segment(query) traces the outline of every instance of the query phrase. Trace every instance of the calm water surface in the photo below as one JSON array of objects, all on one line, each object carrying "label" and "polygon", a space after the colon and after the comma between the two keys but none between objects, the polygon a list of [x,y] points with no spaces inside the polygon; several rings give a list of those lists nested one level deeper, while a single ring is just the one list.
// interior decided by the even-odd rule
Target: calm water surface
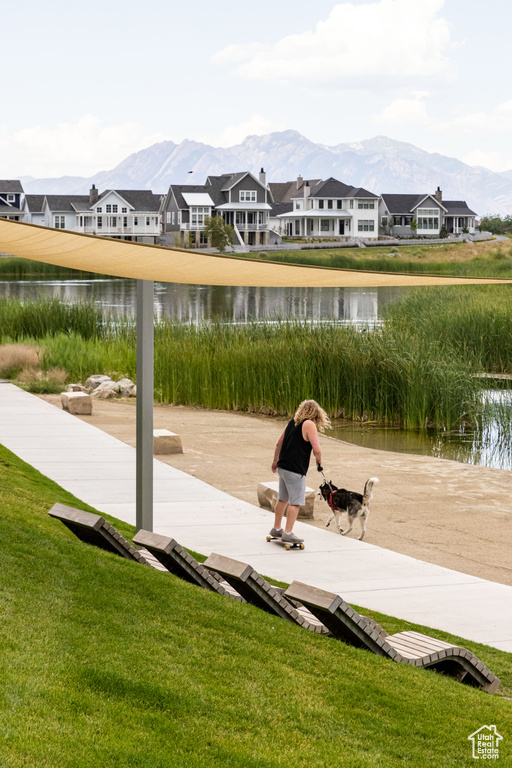
[{"label": "calm water surface", "polygon": [[[305,289],[224,287],[155,283],[154,307],[156,318],[170,318],[189,323],[217,320],[238,323],[286,318],[308,321],[336,320],[347,325],[374,326],[381,323],[384,307],[407,294],[408,288],[354,289],[341,288]],[[366,447],[399,452],[434,456],[479,465],[507,469],[512,468],[512,395],[510,391],[483,393],[485,405],[484,418],[474,431],[414,433],[390,427],[385,428],[349,423],[338,424],[330,434],[339,439]],[[0,297],[13,297],[25,302],[41,298],[56,298],[69,303],[92,301],[113,316],[119,315],[135,316],[136,284],[133,280],[109,278],[93,280],[0,281]]]}]

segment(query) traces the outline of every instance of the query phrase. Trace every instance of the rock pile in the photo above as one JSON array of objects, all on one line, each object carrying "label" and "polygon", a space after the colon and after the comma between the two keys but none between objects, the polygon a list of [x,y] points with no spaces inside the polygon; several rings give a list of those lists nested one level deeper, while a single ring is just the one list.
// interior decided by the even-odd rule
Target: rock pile
[{"label": "rock pile", "polygon": [[129,378],[123,378],[116,382],[109,376],[97,374],[91,376],[86,380],[84,385],[77,383],[69,384],[66,389],[67,392],[83,392],[91,395],[91,397],[99,399],[109,399],[117,396],[126,397],[132,397],[136,396],[136,386]]}]

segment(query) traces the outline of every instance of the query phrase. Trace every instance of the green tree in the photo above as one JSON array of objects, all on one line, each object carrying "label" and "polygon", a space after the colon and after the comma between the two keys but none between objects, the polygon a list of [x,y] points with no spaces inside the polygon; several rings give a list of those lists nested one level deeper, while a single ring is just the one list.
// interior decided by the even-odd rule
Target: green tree
[{"label": "green tree", "polygon": [[509,215],[502,217],[498,215],[487,215],[480,221],[479,230],[490,232],[493,234],[507,234],[512,233],[512,215]]},{"label": "green tree", "polygon": [[213,217],[205,217],[203,235],[210,240],[213,247],[217,248],[219,252],[224,253],[228,247],[233,244],[235,235],[233,227],[227,224],[221,216],[217,216]]}]

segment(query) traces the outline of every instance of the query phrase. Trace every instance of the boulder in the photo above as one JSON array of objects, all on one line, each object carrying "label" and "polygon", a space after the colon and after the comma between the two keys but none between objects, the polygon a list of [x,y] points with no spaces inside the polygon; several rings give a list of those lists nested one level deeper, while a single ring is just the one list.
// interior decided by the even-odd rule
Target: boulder
[{"label": "boulder", "polygon": [[179,453],[183,453],[183,450],[180,436],[165,429],[155,429],[153,432],[153,455],[167,455]]},{"label": "boulder", "polygon": [[115,398],[119,393],[120,389],[119,384],[110,379],[102,382],[92,391],[91,396],[98,399],[104,399]]},{"label": "boulder", "polygon": [[88,389],[81,384],[77,383],[71,383],[73,384],[69,384],[66,388],[66,392],[79,392],[88,393],[89,391]]},{"label": "boulder", "polygon": [[92,402],[91,397],[89,394],[82,392],[63,392],[61,395],[61,402],[62,408],[72,414],[79,415],[92,415]]},{"label": "boulder", "polygon": [[[279,481],[260,482],[257,488],[258,503],[263,507],[274,510],[277,499]],[[315,490],[306,486],[306,494],[305,505],[299,507],[298,519],[313,519],[314,513]]]},{"label": "boulder", "polygon": [[118,384],[121,397],[129,397],[134,396],[135,384],[131,380],[127,378],[122,378],[124,379],[119,380]]},{"label": "boulder", "polygon": [[88,378],[85,383],[85,387],[89,390],[91,389],[95,389],[101,384],[107,381],[112,381],[111,377],[105,375],[101,375],[93,375]]}]

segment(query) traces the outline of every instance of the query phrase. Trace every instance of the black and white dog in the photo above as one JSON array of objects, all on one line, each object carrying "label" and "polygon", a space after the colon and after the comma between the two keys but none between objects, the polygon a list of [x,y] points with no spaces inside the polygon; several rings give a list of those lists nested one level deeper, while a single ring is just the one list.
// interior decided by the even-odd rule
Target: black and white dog
[{"label": "black and white dog", "polygon": [[[361,534],[358,539],[363,540],[366,530],[366,521],[369,515],[369,503],[373,495],[372,490],[374,483],[378,483],[378,478],[372,477],[366,481],[363,495],[344,489],[339,489],[331,482],[325,481],[320,487],[318,493],[328,504],[332,512],[326,523],[327,528],[334,518],[341,535],[346,535],[352,530],[354,519],[359,518],[361,529]],[[340,525],[341,515],[345,511],[348,516],[348,526],[344,531]]]}]

